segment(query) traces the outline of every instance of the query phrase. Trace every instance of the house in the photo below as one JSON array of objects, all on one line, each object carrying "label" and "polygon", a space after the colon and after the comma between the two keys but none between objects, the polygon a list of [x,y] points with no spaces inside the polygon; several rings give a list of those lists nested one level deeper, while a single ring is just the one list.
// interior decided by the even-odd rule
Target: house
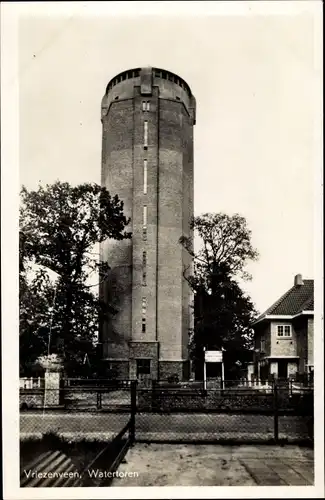
[{"label": "house", "polygon": [[289,378],[294,377],[298,374],[308,374],[312,376],[314,367],[313,352],[314,318],[314,282],[311,278],[303,280],[302,274],[295,275],[293,286],[283,295],[255,321],[253,325],[255,341],[254,374],[260,379],[265,380],[273,375],[277,378]]}]

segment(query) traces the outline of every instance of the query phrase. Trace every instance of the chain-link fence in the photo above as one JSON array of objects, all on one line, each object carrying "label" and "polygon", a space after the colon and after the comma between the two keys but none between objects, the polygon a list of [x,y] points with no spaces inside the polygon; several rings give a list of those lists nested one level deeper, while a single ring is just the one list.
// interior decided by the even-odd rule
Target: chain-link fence
[{"label": "chain-link fence", "polygon": [[245,442],[270,441],[275,442],[284,441],[300,443],[313,441],[313,389],[294,388],[288,384],[275,382],[267,387],[246,387],[227,380],[222,387],[212,388],[205,388],[202,382],[178,384],[154,383],[150,387],[143,388],[134,381],[125,381],[83,380],[71,379],[62,383],[60,389],[21,389],[21,410],[20,425],[22,439],[38,438],[47,433],[54,433],[73,441],[82,439],[95,440],[112,440],[132,417],[135,423],[135,439],[139,441],[192,442]]},{"label": "chain-link fence", "polygon": [[27,394],[25,386],[21,390],[20,442],[21,487],[72,486],[99,486],[108,485],[112,479],[105,472],[115,472],[130,446],[134,442],[135,432],[136,383],[129,381],[114,382],[99,380],[75,380],[62,381],[60,388],[45,387],[41,393],[39,388],[31,388]]},{"label": "chain-link fence", "polygon": [[188,384],[180,388],[161,383],[155,383],[151,389],[138,389],[137,394],[136,436],[137,441],[202,442],[273,442],[285,441],[300,443],[311,443],[313,439],[313,390],[300,390],[292,391],[290,384],[279,384],[275,382],[267,387],[260,387],[254,388],[237,385],[232,381],[226,381],[222,387],[211,389],[204,389],[204,384]]}]

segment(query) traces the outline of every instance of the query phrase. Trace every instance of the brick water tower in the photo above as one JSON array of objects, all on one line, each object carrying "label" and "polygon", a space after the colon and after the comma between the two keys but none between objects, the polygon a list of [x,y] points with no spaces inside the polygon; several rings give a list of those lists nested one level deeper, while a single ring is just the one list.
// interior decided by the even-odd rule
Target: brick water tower
[{"label": "brick water tower", "polygon": [[101,183],[113,194],[117,194],[124,201],[124,214],[132,219],[128,229],[133,233],[130,240],[117,241],[109,240],[101,244],[101,260],[108,263],[111,269],[100,289],[101,298],[117,312],[101,322],[100,329],[100,338],[103,348],[103,357],[110,369],[117,369],[120,378],[163,379],[176,374],[181,380],[188,377],[188,340],[189,330],[192,325],[192,294],[185,276],[192,273],[192,259],[179,243],[180,236],[191,236],[190,221],[193,215],[193,127],[195,123],[196,103],[189,86],[184,80],[175,74],[161,69],[148,67],[128,70],[115,76],[108,84],[102,101],[101,116],[103,129],[102,142],[102,164]]}]

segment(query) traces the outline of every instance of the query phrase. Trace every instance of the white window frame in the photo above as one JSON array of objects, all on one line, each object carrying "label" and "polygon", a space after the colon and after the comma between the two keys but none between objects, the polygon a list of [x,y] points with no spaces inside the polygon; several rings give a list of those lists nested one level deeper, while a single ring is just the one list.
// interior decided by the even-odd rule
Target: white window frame
[{"label": "white window frame", "polygon": [[[292,325],[288,324],[277,324],[276,327],[276,334],[277,338],[283,339],[287,339],[292,338]],[[283,333],[281,336],[279,333],[279,328],[283,328]],[[289,335],[285,334],[285,329],[288,328],[289,328]]]},{"label": "white window frame", "polygon": [[147,229],[147,207],[145,204],[143,207],[143,228],[146,229]]},{"label": "white window frame", "polygon": [[148,170],[147,165],[147,159],[144,160],[143,169],[143,194],[147,194],[147,180],[148,182],[147,175]]},{"label": "white window frame", "polygon": [[142,101],[142,111],[144,112],[148,111],[146,112],[150,111],[150,102],[148,101]]},{"label": "white window frame", "polygon": [[146,119],[144,122],[144,148],[147,148],[148,146],[148,122]]}]

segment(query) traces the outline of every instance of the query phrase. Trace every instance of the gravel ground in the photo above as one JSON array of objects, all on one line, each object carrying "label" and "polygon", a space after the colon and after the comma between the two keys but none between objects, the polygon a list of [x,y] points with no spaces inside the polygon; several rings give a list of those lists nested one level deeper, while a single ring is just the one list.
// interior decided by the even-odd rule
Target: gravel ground
[{"label": "gravel ground", "polygon": [[207,486],[300,485],[313,485],[313,450],[293,446],[279,447],[262,446],[234,446],[183,444],[144,444],[137,444],[128,451],[125,462],[120,465],[118,472],[120,476],[113,480],[112,486]]}]

